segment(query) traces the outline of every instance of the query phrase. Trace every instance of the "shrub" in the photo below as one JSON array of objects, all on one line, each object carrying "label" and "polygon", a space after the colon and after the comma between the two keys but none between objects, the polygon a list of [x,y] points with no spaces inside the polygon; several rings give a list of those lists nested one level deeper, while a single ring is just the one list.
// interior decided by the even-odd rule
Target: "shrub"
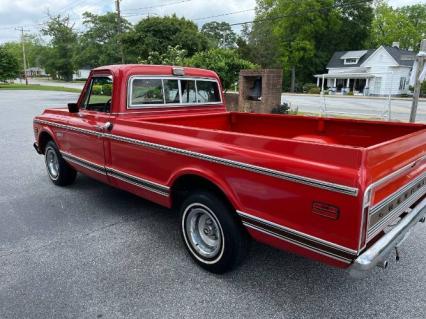
[{"label": "shrub", "polygon": [[95,95],[102,95],[111,96],[112,94],[112,84],[96,84],[98,85],[93,85],[92,90],[92,94]]},{"label": "shrub", "polygon": [[306,83],[305,85],[304,83],[302,90],[303,88],[303,93],[308,93],[311,89],[316,88],[317,88],[317,85],[313,83]]},{"label": "shrub", "polygon": [[271,113],[274,114],[289,114],[290,108],[289,104],[288,103],[284,103],[272,109]]},{"label": "shrub", "polygon": [[91,94],[92,93],[94,95],[101,95],[102,89],[102,85],[93,85],[92,90]]},{"label": "shrub", "polygon": [[321,93],[321,89],[320,88],[315,86],[315,87],[310,88],[308,92],[308,94],[319,94]]},{"label": "shrub", "polygon": [[349,96],[354,96],[354,92],[352,91],[351,91],[346,94]]}]

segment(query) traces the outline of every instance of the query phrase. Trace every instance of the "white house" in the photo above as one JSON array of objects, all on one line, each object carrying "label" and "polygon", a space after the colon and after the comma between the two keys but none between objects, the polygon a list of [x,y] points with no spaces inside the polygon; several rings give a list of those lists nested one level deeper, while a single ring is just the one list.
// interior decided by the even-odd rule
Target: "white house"
[{"label": "white house", "polygon": [[329,89],[330,94],[346,94],[351,91],[356,95],[399,95],[408,93],[410,75],[416,56],[415,52],[408,50],[399,49],[399,43],[395,42],[392,47],[386,46],[381,46],[375,50],[343,51],[335,52],[327,66],[328,73],[314,75],[317,79],[317,86],[321,86],[324,90]]},{"label": "white house", "polygon": [[89,67],[85,67],[76,71],[73,75],[73,80],[85,80],[89,77],[91,69]]},{"label": "white house", "polygon": [[47,76],[47,75],[44,69],[39,67],[30,67],[25,70],[26,77],[42,77]]}]

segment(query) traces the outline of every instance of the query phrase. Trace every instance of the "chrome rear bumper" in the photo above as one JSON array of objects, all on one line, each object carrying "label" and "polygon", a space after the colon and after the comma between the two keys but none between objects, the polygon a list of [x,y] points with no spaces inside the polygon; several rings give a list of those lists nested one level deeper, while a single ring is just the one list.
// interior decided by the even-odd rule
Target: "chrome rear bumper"
[{"label": "chrome rear bumper", "polygon": [[419,222],[424,220],[426,213],[426,198],[424,198],[390,231],[360,255],[357,258],[349,269],[350,275],[358,278],[363,276],[367,272],[376,266],[380,265],[384,265],[392,250],[399,246],[407,237],[415,225]]}]

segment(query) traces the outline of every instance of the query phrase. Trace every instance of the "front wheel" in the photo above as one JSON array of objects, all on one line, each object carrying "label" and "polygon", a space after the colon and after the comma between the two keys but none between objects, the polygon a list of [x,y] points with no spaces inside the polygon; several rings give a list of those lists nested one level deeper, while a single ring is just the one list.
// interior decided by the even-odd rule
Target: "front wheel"
[{"label": "front wheel", "polygon": [[62,186],[66,186],[71,184],[75,181],[76,177],[76,172],[63,158],[59,151],[58,147],[53,141],[49,141],[46,146],[45,151],[45,162],[49,178],[55,185]]},{"label": "front wheel", "polygon": [[207,192],[197,192],[190,195],[184,202],[181,209],[181,232],[185,246],[195,262],[208,271],[215,273],[224,273],[238,266],[243,260],[247,253],[249,244],[249,237],[231,206],[215,194]]}]

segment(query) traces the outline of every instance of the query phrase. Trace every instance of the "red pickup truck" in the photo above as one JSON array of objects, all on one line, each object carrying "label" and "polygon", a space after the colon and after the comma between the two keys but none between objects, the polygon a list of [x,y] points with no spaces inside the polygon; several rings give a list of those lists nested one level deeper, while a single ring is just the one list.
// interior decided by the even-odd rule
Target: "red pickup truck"
[{"label": "red pickup truck", "polygon": [[166,66],[124,65],[100,67],[92,71],[77,103],[69,103],[68,108],[48,109],[34,119],[35,148],[39,154],[44,154],[48,176],[55,185],[65,186],[74,182],[77,171],[108,184],[128,191],[164,206],[179,209],[181,220],[180,225],[183,241],[191,257],[205,269],[217,273],[228,271],[240,263],[246,254],[251,238],[337,267],[350,269],[352,275],[360,275],[377,265],[386,267],[389,256],[402,242],[415,224],[426,219],[426,125],[312,117],[227,112],[220,80],[214,71]]}]

